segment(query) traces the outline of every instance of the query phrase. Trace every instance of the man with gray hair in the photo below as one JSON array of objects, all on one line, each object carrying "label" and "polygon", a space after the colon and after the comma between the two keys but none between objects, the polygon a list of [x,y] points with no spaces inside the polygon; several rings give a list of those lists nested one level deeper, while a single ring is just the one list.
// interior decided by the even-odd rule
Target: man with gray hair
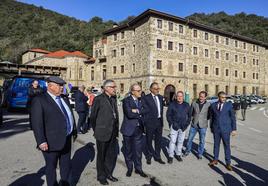
[{"label": "man with gray hair", "polygon": [[118,145],[117,139],[119,131],[119,117],[117,105],[117,101],[115,96],[116,94],[116,83],[112,80],[106,80],[103,84],[103,93],[96,97],[93,102],[90,118],[90,122],[92,126],[96,140],[97,148],[97,159],[96,163],[97,171],[97,180],[103,185],[107,185],[109,184],[107,180],[108,179],[113,182],[119,181],[118,179],[112,176],[115,167],[117,156],[117,143]]},{"label": "man with gray hair", "polygon": [[75,109],[78,114],[79,117],[78,122],[78,126],[77,126],[79,134],[80,133],[85,133],[87,130],[86,124],[86,120],[88,112],[88,107],[87,103],[88,99],[86,95],[85,94],[85,87],[84,85],[80,85],[77,92],[76,91],[75,98]]}]

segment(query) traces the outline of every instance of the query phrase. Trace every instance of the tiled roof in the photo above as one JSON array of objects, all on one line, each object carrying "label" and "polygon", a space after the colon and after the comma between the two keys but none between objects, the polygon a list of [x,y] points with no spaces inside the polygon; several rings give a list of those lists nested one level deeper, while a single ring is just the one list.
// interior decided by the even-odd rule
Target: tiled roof
[{"label": "tiled roof", "polygon": [[88,58],[88,56],[81,52],[80,51],[70,52],[63,50],[58,50],[60,51],[56,51],[45,55],[45,57],[52,57],[59,58],[63,58],[67,56],[75,56],[79,57]]},{"label": "tiled roof", "polygon": [[49,51],[37,48],[34,48],[26,50],[23,54],[27,53],[28,52],[34,52],[47,54],[51,52]]}]

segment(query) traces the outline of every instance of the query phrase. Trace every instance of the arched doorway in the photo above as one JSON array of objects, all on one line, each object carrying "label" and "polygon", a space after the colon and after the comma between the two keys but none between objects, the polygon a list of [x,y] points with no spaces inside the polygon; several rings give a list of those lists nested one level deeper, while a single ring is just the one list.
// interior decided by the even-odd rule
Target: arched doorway
[{"label": "arched doorway", "polygon": [[170,84],[166,86],[164,92],[164,96],[166,101],[166,105],[167,105],[173,100],[174,96],[174,95],[176,91],[175,87],[172,85]]}]

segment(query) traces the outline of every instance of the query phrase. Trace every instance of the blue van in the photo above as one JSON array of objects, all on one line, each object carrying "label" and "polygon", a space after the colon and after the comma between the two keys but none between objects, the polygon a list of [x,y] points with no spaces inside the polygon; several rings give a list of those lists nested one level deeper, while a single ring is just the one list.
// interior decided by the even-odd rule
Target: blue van
[{"label": "blue van", "polygon": [[14,76],[11,83],[7,90],[7,100],[6,98],[7,104],[7,109],[10,110],[14,108],[25,108],[27,107],[28,95],[28,90],[33,80],[38,80],[40,86],[45,92],[47,87],[46,82],[44,78],[40,78],[23,76]]}]

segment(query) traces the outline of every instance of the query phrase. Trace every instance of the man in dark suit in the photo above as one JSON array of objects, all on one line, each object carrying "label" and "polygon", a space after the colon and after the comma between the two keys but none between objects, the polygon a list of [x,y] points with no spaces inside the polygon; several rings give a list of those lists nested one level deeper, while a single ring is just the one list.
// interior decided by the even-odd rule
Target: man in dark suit
[{"label": "man in dark suit", "polygon": [[109,184],[107,180],[108,179],[113,182],[119,181],[118,179],[112,176],[113,172],[116,162],[118,152],[117,145],[118,144],[117,139],[119,131],[119,118],[117,105],[117,101],[115,96],[116,94],[116,83],[112,80],[106,80],[103,85],[103,93],[94,99],[90,117],[90,119],[96,140],[97,148],[97,162],[96,160],[97,168],[97,180],[103,185],[107,185]]},{"label": "man in dark suit", "polygon": [[[161,158],[160,154],[161,148],[162,135],[163,127],[163,96],[159,95],[159,87],[158,83],[155,82],[150,85],[150,89],[151,93],[143,97],[142,99],[144,103],[144,118],[146,133],[146,137],[148,150],[148,154],[146,158],[147,160],[147,164],[151,164],[151,158],[154,157],[154,160],[160,163],[161,164],[165,164],[165,163]],[[155,148],[153,148],[152,142],[154,137],[155,144]]]},{"label": "man in dark suit", "polygon": [[37,147],[42,151],[45,161],[46,165],[46,177],[48,186],[53,186],[58,185],[56,175],[56,168],[59,160],[61,180],[59,185],[69,185],[68,180],[69,175],[71,167],[71,138],[74,137],[74,140],[77,136],[76,127],[72,110],[69,101],[67,97],[62,97],[61,95],[65,81],[58,77],[52,76],[47,79],[48,85],[46,93],[39,95],[33,98],[31,106],[31,121],[34,134],[37,143]]},{"label": "man in dark suit", "polygon": [[140,99],[141,97],[141,88],[138,84],[134,84],[130,86],[131,95],[127,97],[123,100],[123,110],[124,116],[122,125],[120,130],[123,135],[123,143],[125,152],[125,159],[128,170],[126,174],[127,177],[130,177],[132,173],[133,168],[133,164],[135,168],[135,173],[136,173],[143,177],[147,177],[147,175],[143,172],[141,158],[142,160],[142,135],[143,131],[142,110],[142,104]]},{"label": "man in dark suit", "polygon": [[89,108],[88,107],[87,101],[88,99],[84,92],[85,90],[85,89],[84,85],[80,85],[77,92],[76,91],[75,98],[75,109],[78,114],[79,117],[78,122],[77,128],[79,133],[84,133],[88,130],[86,126],[86,121],[88,113]]},{"label": "man in dark suit", "polygon": [[225,154],[226,168],[230,171],[232,171],[231,162],[231,158],[230,139],[230,135],[235,136],[236,134],[236,120],[232,106],[232,102],[226,102],[226,93],[224,92],[219,92],[218,95],[218,102],[212,104],[211,107],[211,124],[210,126],[214,136],[214,160],[209,163],[210,166],[214,166],[218,164],[218,160],[221,140],[223,141]]}]

